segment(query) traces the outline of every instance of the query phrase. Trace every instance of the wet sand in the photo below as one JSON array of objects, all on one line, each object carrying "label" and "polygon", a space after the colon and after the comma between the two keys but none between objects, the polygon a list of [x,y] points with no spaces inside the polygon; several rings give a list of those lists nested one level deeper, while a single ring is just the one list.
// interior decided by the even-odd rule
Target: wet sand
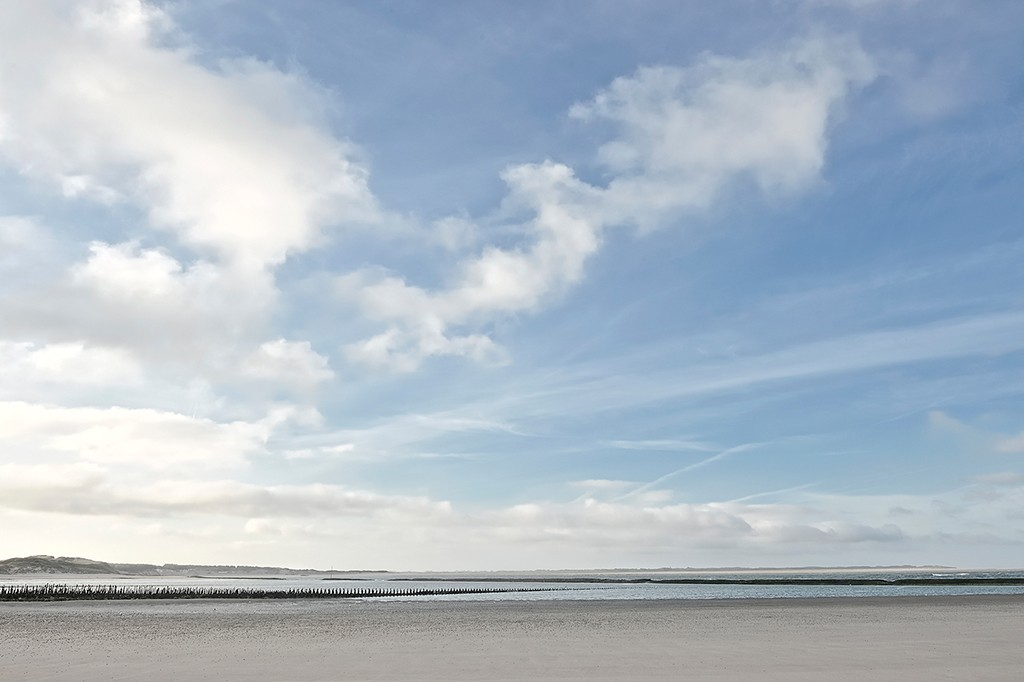
[{"label": "wet sand", "polygon": [[1024,680],[1024,596],[975,596],[969,597],[801,599],[692,601],[473,601],[87,602],[0,604],[0,679],[77,681],[268,680],[296,681],[362,680]]}]

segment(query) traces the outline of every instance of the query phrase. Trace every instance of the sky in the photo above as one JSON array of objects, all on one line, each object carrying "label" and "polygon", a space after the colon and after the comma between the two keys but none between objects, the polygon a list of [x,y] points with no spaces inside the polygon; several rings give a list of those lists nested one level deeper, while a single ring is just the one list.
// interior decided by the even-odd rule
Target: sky
[{"label": "sky", "polygon": [[1011,0],[615,0],[274,1],[16,0],[0,4],[0,555],[54,554],[120,561],[400,570],[936,564],[969,567],[1024,567],[1024,41],[1024,4]]}]

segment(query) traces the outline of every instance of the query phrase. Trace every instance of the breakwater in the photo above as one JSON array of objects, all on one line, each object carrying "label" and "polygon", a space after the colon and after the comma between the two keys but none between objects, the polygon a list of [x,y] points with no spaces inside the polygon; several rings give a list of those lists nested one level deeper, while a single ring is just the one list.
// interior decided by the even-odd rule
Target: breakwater
[{"label": "breakwater", "polygon": [[240,600],[377,598],[392,597],[459,595],[534,592],[546,592],[573,588],[542,588],[536,587],[492,588],[441,587],[433,588],[376,587],[372,588],[349,587],[343,588],[319,587],[279,589],[246,587],[126,585],[73,585],[54,583],[56,584],[0,585],[0,602],[38,602],[92,600],[143,600],[227,599]]}]

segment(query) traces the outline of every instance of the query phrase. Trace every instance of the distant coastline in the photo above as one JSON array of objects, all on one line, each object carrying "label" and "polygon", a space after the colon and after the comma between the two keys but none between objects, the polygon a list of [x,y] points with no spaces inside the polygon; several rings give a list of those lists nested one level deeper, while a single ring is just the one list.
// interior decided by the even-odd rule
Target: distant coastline
[{"label": "distant coastline", "polygon": [[644,579],[648,576],[667,573],[711,575],[716,574],[758,574],[892,572],[944,572],[964,570],[943,565],[815,566],[773,567],[692,567],[556,569],[469,571],[396,571],[376,569],[300,569],[270,566],[184,564],[117,563],[84,558],[46,555],[35,555],[0,560],[0,575],[95,575],[215,578],[262,578],[296,576],[321,576],[343,580],[357,580],[362,576],[374,577],[416,575],[416,579],[439,580],[464,580],[468,576],[484,581],[513,579],[526,580],[554,577],[563,582],[578,576],[620,576],[636,573],[636,578],[607,578],[608,583]]},{"label": "distant coastline", "polygon": [[356,571],[338,570],[297,569],[278,567],[226,565],[177,564],[114,563],[78,557],[68,557],[45,555],[34,555],[0,560],[0,575],[100,575],[166,577],[227,578],[269,578],[274,577],[349,574],[353,573],[377,575],[388,571],[370,570],[360,570]]}]

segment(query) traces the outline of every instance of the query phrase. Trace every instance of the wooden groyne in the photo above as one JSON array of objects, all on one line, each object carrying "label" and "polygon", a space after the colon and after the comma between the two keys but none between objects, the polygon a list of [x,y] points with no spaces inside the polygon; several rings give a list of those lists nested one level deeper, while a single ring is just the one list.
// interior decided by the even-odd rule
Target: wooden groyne
[{"label": "wooden groyne", "polygon": [[559,591],[573,588],[477,588],[455,587],[421,588],[385,587],[357,587],[347,588],[317,587],[280,589],[245,587],[124,585],[73,585],[54,583],[56,584],[0,585],[0,602],[39,602],[93,600],[140,600],[144,599],[167,600],[206,599],[261,600],[370,598],[488,594]]}]

